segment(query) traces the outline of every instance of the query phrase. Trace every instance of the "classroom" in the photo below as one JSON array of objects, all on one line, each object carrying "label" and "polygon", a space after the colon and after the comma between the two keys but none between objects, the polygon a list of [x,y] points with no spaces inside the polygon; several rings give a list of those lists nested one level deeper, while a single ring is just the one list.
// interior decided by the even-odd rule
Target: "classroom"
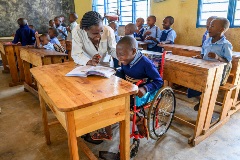
[{"label": "classroom", "polygon": [[71,0],[31,1],[27,0],[11,1],[3,0],[0,4],[1,11],[0,16],[1,21],[0,26],[0,160],[131,160],[240,160],[240,125],[240,92],[240,0]]}]

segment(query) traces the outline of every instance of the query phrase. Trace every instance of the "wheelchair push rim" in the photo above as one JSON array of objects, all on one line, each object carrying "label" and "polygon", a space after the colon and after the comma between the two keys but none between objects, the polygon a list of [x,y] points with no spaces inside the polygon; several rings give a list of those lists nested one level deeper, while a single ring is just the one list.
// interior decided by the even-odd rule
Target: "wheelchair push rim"
[{"label": "wheelchair push rim", "polygon": [[148,127],[149,135],[151,138],[156,140],[166,133],[170,126],[174,115],[175,110],[176,102],[175,96],[172,89],[170,87],[166,87],[161,89],[160,89],[153,100],[148,112],[148,118],[147,116],[148,123]]}]

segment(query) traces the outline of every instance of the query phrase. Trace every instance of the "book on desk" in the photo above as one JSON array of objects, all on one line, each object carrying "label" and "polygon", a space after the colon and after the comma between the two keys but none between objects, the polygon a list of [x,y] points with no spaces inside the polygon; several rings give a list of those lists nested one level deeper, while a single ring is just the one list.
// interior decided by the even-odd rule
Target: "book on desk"
[{"label": "book on desk", "polygon": [[102,66],[93,66],[88,65],[84,66],[79,66],[74,69],[65,75],[68,76],[75,76],[86,77],[90,75],[95,75],[104,77],[109,78],[113,75],[115,74],[115,70],[111,68]]}]

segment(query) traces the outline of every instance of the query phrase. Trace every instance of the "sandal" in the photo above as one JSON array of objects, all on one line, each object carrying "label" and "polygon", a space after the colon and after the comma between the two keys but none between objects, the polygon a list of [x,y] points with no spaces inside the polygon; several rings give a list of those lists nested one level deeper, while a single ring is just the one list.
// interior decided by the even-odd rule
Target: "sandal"
[{"label": "sandal", "polygon": [[136,124],[140,135],[146,137],[148,139],[149,138],[149,134],[147,126],[147,120],[145,118],[141,117],[139,118],[141,118],[140,121],[139,120]]},{"label": "sandal", "polygon": [[99,132],[94,134],[93,134],[91,138],[94,140],[112,140],[112,136],[107,135],[106,133]]}]

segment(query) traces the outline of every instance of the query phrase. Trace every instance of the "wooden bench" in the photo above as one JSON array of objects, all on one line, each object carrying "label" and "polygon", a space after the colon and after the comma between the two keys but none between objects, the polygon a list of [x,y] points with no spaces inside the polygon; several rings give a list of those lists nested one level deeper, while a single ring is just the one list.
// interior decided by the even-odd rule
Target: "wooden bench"
[{"label": "wooden bench", "polygon": [[36,82],[33,82],[32,76],[30,72],[30,66],[34,67],[39,66],[53,64],[58,63],[62,63],[67,55],[67,54],[49,50],[43,49],[38,49],[26,47],[21,47],[20,54],[21,58],[23,61],[25,81],[24,84],[24,90],[27,91],[31,92],[33,94],[38,97],[37,88]]},{"label": "wooden bench", "polygon": [[3,73],[5,73],[10,72],[12,80],[9,84],[10,87],[23,84],[24,80],[24,74],[22,61],[20,57],[19,48],[20,47],[22,46],[17,45],[7,44],[6,42],[0,42],[0,48],[3,65],[4,68]]},{"label": "wooden bench", "polygon": [[164,80],[189,88],[202,92],[200,103],[200,107],[197,118],[196,123],[192,123],[192,122],[185,119],[181,118],[176,115],[174,119],[181,123],[190,127],[194,129],[194,133],[189,139],[189,143],[196,145],[206,138],[216,130],[211,130],[210,126],[217,95],[220,85],[220,81],[223,73],[224,63],[218,62],[214,62],[206,61],[199,59],[194,59],[189,57],[167,54],[165,58],[164,70],[163,75]]},{"label": "wooden bench", "polygon": [[110,125],[119,122],[120,126],[120,158],[126,160],[130,160],[130,95],[137,93],[138,87],[126,81],[115,76],[108,78],[93,76],[84,78],[78,77],[67,77],[64,75],[76,67],[75,62],[66,62],[66,63],[35,67],[30,70],[36,80],[38,85],[38,89],[40,104],[42,111],[42,117],[45,136],[47,145],[51,145],[50,136],[49,125],[47,116],[46,105],[50,108],[61,124],[66,131],[68,136],[68,141],[70,156],[71,160],[79,160],[78,147],[79,142],[81,148],[91,160],[97,160],[97,159],[81,138],[76,138],[85,134]]}]

